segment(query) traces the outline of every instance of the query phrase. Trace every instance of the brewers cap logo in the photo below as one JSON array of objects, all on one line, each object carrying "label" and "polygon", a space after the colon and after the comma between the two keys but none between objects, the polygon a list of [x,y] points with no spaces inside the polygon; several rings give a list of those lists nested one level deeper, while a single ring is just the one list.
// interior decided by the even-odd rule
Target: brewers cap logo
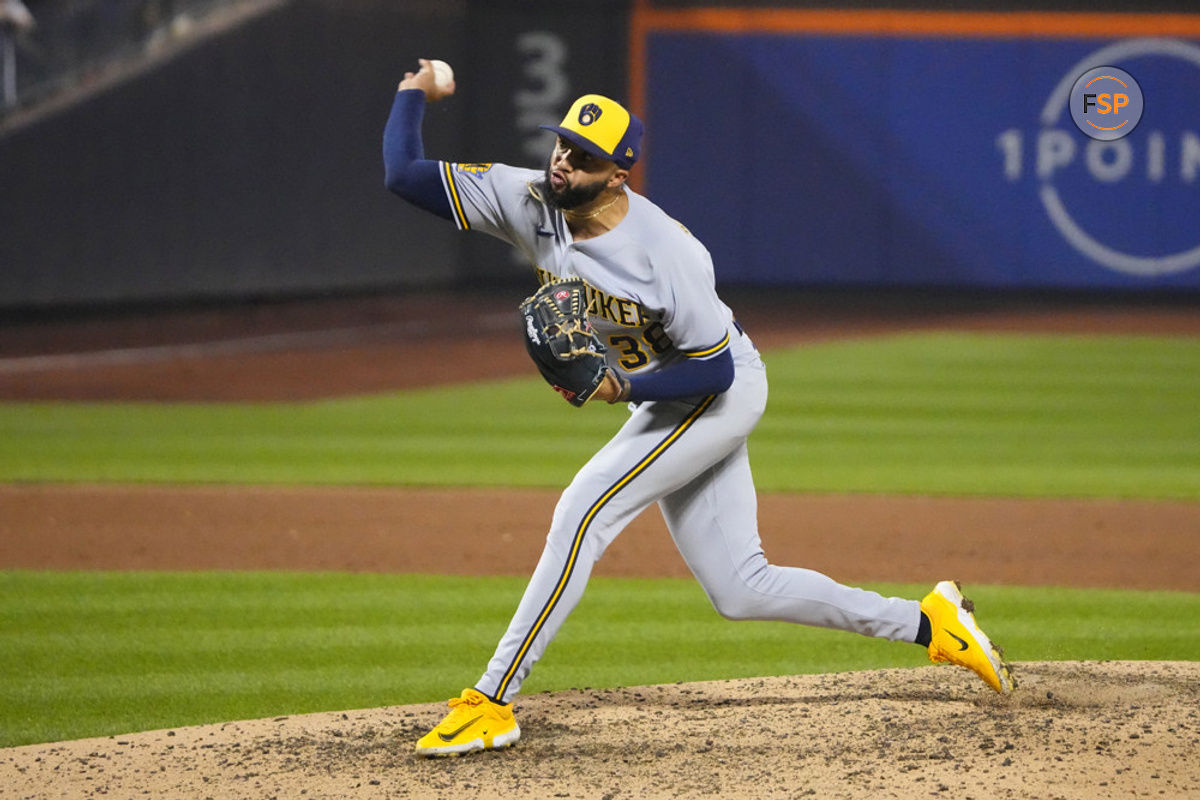
[{"label": "brewers cap logo", "polygon": [[578,120],[581,125],[585,126],[589,125],[598,120],[602,113],[600,106],[594,103],[586,103],[580,110]]}]

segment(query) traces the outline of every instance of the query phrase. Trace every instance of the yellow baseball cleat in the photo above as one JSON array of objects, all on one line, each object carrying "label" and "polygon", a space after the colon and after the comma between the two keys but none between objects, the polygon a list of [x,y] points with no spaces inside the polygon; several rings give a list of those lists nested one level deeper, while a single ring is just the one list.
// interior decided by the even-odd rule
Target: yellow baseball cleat
[{"label": "yellow baseball cleat", "polygon": [[932,637],[927,651],[932,662],[946,662],[966,667],[976,673],[993,689],[1002,693],[1011,692],[1017,685],[1000,649],[991,642],[978,626],[973,615],[974,604],[962,596],[960,585],[955,581],[941,581],[921,602],[921,609],[930,620]]},{"label": "yellow baseball cleat", "polygon": [[448,701],[451,711],[436,727],[417,742],[415,752],[419,755],[428,757],[461,755],[478,750],[501,749],[512,745],[520,738],[520,731],[512,711],[512,704],[502,705],[493,702],[477,690],[469,688],[464,690],[461,696]]}]

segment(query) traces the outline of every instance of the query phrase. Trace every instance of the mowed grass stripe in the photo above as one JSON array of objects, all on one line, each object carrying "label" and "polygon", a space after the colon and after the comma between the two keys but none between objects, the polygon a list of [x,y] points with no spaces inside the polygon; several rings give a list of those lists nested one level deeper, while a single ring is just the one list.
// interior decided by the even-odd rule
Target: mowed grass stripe
[{"label": "mowed grass stripe", "polygon": [[1134,337],[1066,337],[935,334],[837,343],[811,350],[778,351],[769,356],[773,399],[752,446],[759,486],[764,490],[873,491],[1050,496],[1200,497],[1200,417],[1191,411],[1200,392],[1200,343],[1189,340]]},{"label": "mowed grass stripe", "polygon": [[[0,746],[256,717],[443,700],[477,680],[524,588],[524,579],[320,573],[0,573]],[[526,692],[780,674],[825,672],[925,664],[920,648],[782,623],[730,623],[715,614],[694,580],[596,579],[525,687]],[[1200,594],[971,586],[967,591],[979,605],[979,622],[1019,660],[1072,659],[1200,659]],[[871,585],[885,594],[917,598],[929,585]]]},{"label": "mowed grass stripe", "polygon": [[[751,440],[752,461],[760,490],[1200,499],[1200,342],[1184,338],[1031,336],[935,333],[883,337],[777,350],[765,354],[772,388],[767,413]],[[0,480],[375,484],[561,487],[624,419],[624,409],[604,406],[573,409],[531,378],[314,403],[265,405],[109,404],[0,404]]]}]

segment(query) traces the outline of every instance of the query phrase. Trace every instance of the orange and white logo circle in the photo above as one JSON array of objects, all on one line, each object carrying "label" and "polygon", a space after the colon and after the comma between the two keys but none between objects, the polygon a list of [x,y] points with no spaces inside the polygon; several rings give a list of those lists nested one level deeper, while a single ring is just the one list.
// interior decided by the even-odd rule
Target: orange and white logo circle
[{"label": "orange and white logo circle", "polygon": [[1103,141],[1112,141],[1124,137],[1136,127],[1142,116],[1144,100],[1140,86],[1129,73],[1119,68],[1110,66],[1100,66],[1088,70],[1076,80],[1070,93],[1069,103],[1072,118],[1078,128],[1089,137]]}]

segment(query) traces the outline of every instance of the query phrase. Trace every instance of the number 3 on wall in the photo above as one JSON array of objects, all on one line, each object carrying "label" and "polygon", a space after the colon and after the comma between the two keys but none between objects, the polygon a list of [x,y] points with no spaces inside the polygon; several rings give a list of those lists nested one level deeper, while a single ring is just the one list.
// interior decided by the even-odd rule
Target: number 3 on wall
[{"label": "number 3 on wall", "polygon": [[523,86],[517,89],[512,96],[518,130],[522,138],[523,151],[532,158],[544,161],[553,136],[537,127],[548,120],[556,118],[570,91],[570,84],[566,70],[568,47],[562,37],[545,31],[531,31],[520,34],[516,41],[516,48],[522,59]]}]

